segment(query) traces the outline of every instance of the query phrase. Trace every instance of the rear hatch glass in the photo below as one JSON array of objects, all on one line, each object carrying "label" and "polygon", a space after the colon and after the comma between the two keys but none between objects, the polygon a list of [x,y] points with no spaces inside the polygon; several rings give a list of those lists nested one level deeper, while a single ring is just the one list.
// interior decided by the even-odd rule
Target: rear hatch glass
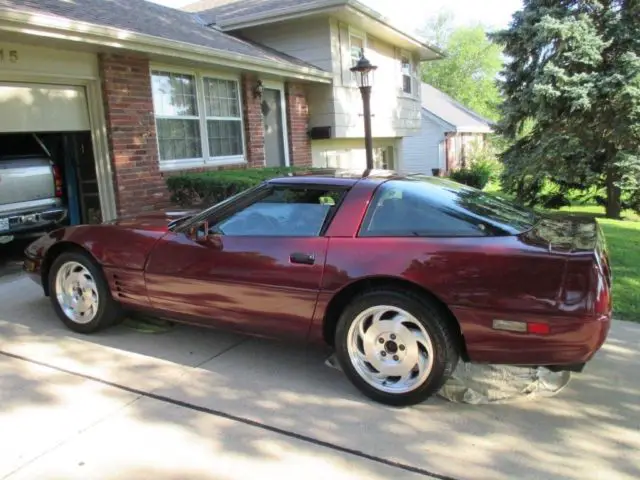
[{"label": "rear hatch glass", "polygon": [[499,235],[517,235],[530,230],[537,222],[537,214],[531,210],[488,193],[441,178],[418,175],[412,175],[399,180],[390,180],[382,184],[375,194],[363,232],[364,235],[383,234],[391,234],[395,231],[416,236],[476,236]]}]

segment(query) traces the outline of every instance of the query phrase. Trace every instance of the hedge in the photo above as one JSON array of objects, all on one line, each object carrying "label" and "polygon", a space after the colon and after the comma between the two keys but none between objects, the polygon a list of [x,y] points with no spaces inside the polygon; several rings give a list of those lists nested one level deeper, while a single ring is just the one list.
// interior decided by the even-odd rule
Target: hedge
[{"label": "hedge", "polygon": [[208,206],[220,202],[233,195],[270,179],[287,175],[291,173],[312,172],[317,171],[310,168],[300,168],[281,167],[277,168],[246,169],[213,171],[198,173],[186,173],[170,176],[167,180],[167,185],[170,192],[172,202],[184,207],[197,206]]}]

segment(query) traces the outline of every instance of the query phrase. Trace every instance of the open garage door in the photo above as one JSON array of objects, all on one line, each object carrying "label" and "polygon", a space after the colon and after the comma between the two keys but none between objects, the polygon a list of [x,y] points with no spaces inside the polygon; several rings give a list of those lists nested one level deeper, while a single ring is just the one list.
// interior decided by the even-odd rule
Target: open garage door
[{"label": "open garage door", "polygon": [[[2,202],[0,210],[4,217],[5,230],[19,234],[40,231],[40,224],[32,219],[42,219],[45,215],[35,210],[47,202],[67,212],[65,222],[73,224],[101,221],[99,195],[91,133],[91,128],[86,90],[80,86],[55,85],[31,83],[0,82],[0,172],[5,179],[12,178],[13,187],[28,193],[18,199],[11,195],[5,182],[4,191],[0,191]],[[50,187],[37,189],[34,178],[36,170],[32,165],[36,161],[41,163],[43,177],[41,184]],[[54,181],[62,183],[56,188],[55,198],[51,194]],[[26,189],[28,182],[33,183],[31,190],[38,190],[31,193]]]},{"label": "open garage door", "polygon": [[0,104],[2,108],[2,115],[0,115],[0,133],[35,132],[90,131],[90,126],[86,95],[84,87],[26,84],[0,83]]}]

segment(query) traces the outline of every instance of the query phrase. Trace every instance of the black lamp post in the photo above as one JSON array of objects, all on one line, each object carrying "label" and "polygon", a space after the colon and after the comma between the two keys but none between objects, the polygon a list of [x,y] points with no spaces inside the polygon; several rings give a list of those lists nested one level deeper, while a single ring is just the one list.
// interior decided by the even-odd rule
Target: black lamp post
[{"label": "black lamp post", "polygon": [[361,93],[363,101],[363,112],[365,125],[365,142],[367,170],[373,170],[373,148],[371,122],[371,95],[374,73],[378,67],[371,64],[369,60],[365,58],[364,51],[361,51],[360,58],[355,66],[350,69],[355,75],[357,83]]}]

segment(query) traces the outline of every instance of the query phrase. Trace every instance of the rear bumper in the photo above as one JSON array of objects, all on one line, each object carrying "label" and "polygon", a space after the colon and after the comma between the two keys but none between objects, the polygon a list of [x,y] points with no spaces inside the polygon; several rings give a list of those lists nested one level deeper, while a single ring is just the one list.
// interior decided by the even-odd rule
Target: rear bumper
[{"label": "rear bumper", "polygon": [[[5,236],[28,236],[34,234],[42,233],[60,226],[66,220],[68,213],[68,209],[61,207],[56,207],[39,211],[11,214],[7,215],[0,214],[0,235]],[[8,220],[8,228],[2,228],[2,224],[6,226]]]},{"label": "rear bumper", "polygon": [[593,357],[605,342],[610,328],[611,314],[594,317],[522,316],[516,320],[531,322],[547,323],[551,329],[547,335],[501,331],[492,329],[494,318],[505,318],[505,313],[481,312],[463,308],[452,311],[460,322],[466,345],[469,360],[473,362],[527,366],[544,366],[556,370],[565,370],[580,371]]}]

